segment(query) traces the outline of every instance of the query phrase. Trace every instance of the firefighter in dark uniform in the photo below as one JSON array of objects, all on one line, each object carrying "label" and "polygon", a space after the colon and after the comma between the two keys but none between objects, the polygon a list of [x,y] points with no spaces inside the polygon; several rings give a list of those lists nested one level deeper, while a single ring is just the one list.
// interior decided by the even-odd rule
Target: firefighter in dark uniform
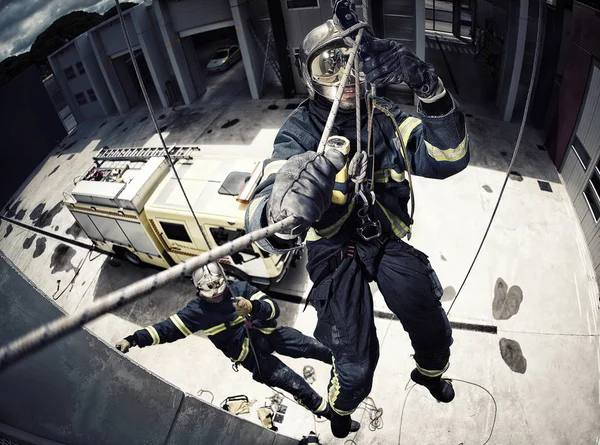
[{"label": "firefighter in dark uniform", "polygon": [[[189,302],[185,308],[163,321],[140,330],[118,342],[115,347],[126,354],[132,346],[145,347],[180,340],[198,331],[203,331],[217,348],[230,358],[236,367],[240,365],[252,373],[254,380],[290,392],[297,402],[316,414],[328,418],[333,414],[327,403],[305,380],[271,353],[275,352],[294,358],[309,358],[332,364],[332,352],[313,338],[305,335],[291,327],[277,327],[277,319],[280,313],[278,304],[256,288],[242,281],[232,283],[228,286],[216,262],[195,270],[193,282],[198,291],[196,298]],[[359,422],[354,422],[351,429],[358,430]],[[257,356],[252,355],[251,341]]]},{"label": "firefighter in dark uniform", "polygon": [[[332,433],[340,438],[349,433],[350,415],[370,392],[379,354],[369,282],[376,282],[388,306],[401,322],[411,339],[416,367],[410,375],[415,382],[426,387],[439,402],[450,402],[454,397],[453,386],[441,375],[448,369],[452,336],[450,325],[440,302],[442,287],[426,255],[403,241],[410,233],[412,221],[408,208],[411,192],[408,173],[428,178],[443,179],[462,171],[469,162],[468,137],[463,114],[431,65],[424,62],[399,43],[366,35],[359,48],[363,69],[353,75],[377,85],[406,82],[419,98],[416,115],[411,117],[389,100],[377,97],[377,102],[392,114],[399,127],[382,111],[376,110],[373,117],[372,136],[373,155],[369,157],[367,171],[373,184],[374,200],[367,202],[369,236],[365,235],[365,219],[356,214],[368,199],[358,195],[351,180],[334,182],[356,151],[355,80],[350,80],[345,88],[331,134],[348,138],[351,149],[347,156],[334,148],[317,155],[317,149],[350,49],[344,30],[357,23],[354,10],[347,0],[337,0],[334,18],[308,32],[300,48],[298,69],[311,97],[291,113],[276,137],[272,157],[264,163],[264,173],[246,213],[246,229],[252,231],[294,215],[303,219],[303,223],[293,229],[257,242],[261,248],[272,253],[282,253],[306,242],[308,253],[307,269],[313,284],[309,297],[319,319],[313,336],[333,351],[334,361],[328,394],[329,404],[336,414],[331,422]],[[368,148],[368,119],[364,112],[361,121],[361,145]],[[363,101],[361,111],[367,107]]]}]

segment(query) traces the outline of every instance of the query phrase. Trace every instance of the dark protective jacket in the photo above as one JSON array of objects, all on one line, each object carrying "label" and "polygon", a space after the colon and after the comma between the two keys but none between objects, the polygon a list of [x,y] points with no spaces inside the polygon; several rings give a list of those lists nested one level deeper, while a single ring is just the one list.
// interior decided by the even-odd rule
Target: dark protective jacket
[{"label": "dark protective jacket", "polygon": [[[408,208],[410,190],[406,172],[407,162],[413,175],[438,179],[444,179],[466,168],[469,161],[469,145],[464,116],[448,91],[443,112],[433,116],[425,114],[422,109],[433,104],[419,104],[416,117],[407,115],[395,104],[383,98],[378,98],[396,119],[401,134],[396,134],[394,124],[385,114],[378,110],[374,113],[373,132],[374,159],[375,165],[374,186],[377,202],[373,209],[374,217],[380,221],[384,232],[402,239],[409,231],[411,223]],[[289,158],[307,151],[316,151],[332,103],[318,96],[315,100],[307,100],[291,113],[276,137],[272,157],[264,163],[263,177],[246,212],[246,230],[253,231],[267,225],[265,209],[277,172]],[[313,224],[306,241],[317,241],[335,236],[346,223],[356,224],[357,199],[353,191],[353,183],[348,179],[335,184],[339,204],[334,201],[319,221]],[[356,125],[355,110],[339,110],[331,134],[344,136],[350,140],[351,145],[350,160],[356,149]],[[273,253],[282,253],[287,247],[273,244],[273,239],[264,239],[258,242],[260,248]],[[363,113],[361,133],[362,149],[367,151],[367,113]],[[399,136],[404,141],[407,151],[407,160],[403,156]],[[372,165],[369,160],[369,173]]]},{"label": "dark protective jacket", "polygon": [[[188,303],[187,306],[166,320],[135,332],[132,337],[135,344],[140,347],[172,342],[186,337],[197,331],[203,331],[218,349],[235,362],[241,362],[246,358],[249,352],[249,342],[244,325],[245,319],[237,314],[234,308],[229,289],[225,299],[219,303],[209,303],[198,297]],[[253,308],[249,318],[252,328],[266,334],[272,333],[277,325],[276,319],[279,315],[279,308],[276,302],[266,297],[264,293],[245,282],[236,282],[229,285],[234,296],[241,296],[251,301]]]}]

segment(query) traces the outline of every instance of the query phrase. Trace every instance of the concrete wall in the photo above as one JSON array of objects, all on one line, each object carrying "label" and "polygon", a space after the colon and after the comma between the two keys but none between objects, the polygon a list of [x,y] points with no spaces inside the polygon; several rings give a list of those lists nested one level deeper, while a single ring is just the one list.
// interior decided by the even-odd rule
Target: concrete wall
[{"label": "concrete wall", "polygon": [[2,187],[0,187],[0,208],[5,204],[38,165],[67,133],[44,86],[37,69],[32,66],[22,73],[0,89],[0,133],[2,137],[2,147],[0,151],[0,163],[3,167],[2,178]]},{"label": "concrete wall", "polygon": [[228,1],[224,0],[180,0],[178,1],[169,1],[167,4],[172,20],[172,24],[173,30],[177,33],[184,32],[199,27],[215,23],[230,21],[233,19],[231,9]]},{"label": "concrete wall", "polygon": [[[240,445],[249,444],[272,445],[293,445],[297,442],[230,414],[186,394],[140,367],[87,331],[81,330],[0,372],[0,431],[35,444],[44,442],[36,437],[66,444],[141,444]],[[0,254],[0,341],[5,343],[62,314],[58,307],[29,283],[4,256]]]},{"label": "concrete wall", "polygon": [[[101,70],[88,38],[87,33],[78,37],[75,41],[75,47],[86,72],[86,75],[80,77],[85,77],[87,85],[83,85],[79,91],[86,90],[84,94],[88,100],[88,104],[80,106],[84,119],[115,114],[116,112],[116,107],[102,76]],[[89,93],[90,88],[94,93],[97,101],[93,101]],[[74,87],[71,91],[78,92]]]},{"label": "concrete wall", "polygon": [[[112,58],[122,55],[128,52],[120,21],[118,17],[116,17],[105,23],[95,31],[107,55]],[[132,10],[131,9],[124,12],[124,17],[126,26],[131,42],[133,48],[137,49],[140,44],[133,22],[131,15]]]}]

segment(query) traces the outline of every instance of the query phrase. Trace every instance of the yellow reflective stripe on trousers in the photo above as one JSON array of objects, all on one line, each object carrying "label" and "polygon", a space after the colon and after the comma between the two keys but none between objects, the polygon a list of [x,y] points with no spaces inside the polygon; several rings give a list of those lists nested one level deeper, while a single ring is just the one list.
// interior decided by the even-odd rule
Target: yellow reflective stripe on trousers
[{"label": "yellow reflective stripe on trousers", "polygon": [[183,322],[177,314],[170,316],[171,320],[184,336],[185,337],[189,336],[192,333]]},{"label": "yellow reflective stripe on trousers", "polygon": [[263,175],[261,180],[260,183],[264,182],[271,174],[276,174],[279,170],[287,161],[288,160],[278,160],[270,162],[266,167],[263,168]]},{"label": "yellow reflective stripe on trousers", "polygon": [[329,389],[328,394],[329,403],[331,407],[338,415],[347,416],[352,414],[355,410],[346,411],[335,408],[335,401],[336,401],[340,391],[339,376],[335,367],[335,359],[333,359],[332,366],[334,376],[331,380]]},{"label": "yellow reflective stripe on trousers", "polygon": [[233,361],[237,363],[241,362],[247,357],[249,350],[249,339],[246,337],[243,342],[242,347],[240,354],[236,360]]},{"label": "yellow reflective stripe on trousers", "polygon": [[153,326],[149,326],[145,328],[149,333],[153,340],[152,346],[160,343],[160,337],[156,330]]},{"label": "yellow reflective stripe on trousers", "polygon": [[454,162],[459,160],[463,158],[466,154],[468,149],[468,135],[465,133],[465,137],[459,145],[455,148],[450,148],[442,150],[437,147],[426,141],[425,142],[429,156],[438,161]]},{"label": "yellow reflective stripe on trousers", "polygon": [[226,329],[226,325],[223,323],[205,330],[203,331],[208,335],[214,335],[223,331]]},{"label": "yellow reflective stripe on trousers", "polygon": [[327,407],[327,401],[323,396],[321,403],[318,408],[313,412],[315,413],[321,413],[325,411]]},{"label": "yellow reflective stripe on trousers", "polygon": [[375,171],[375,183],[386,183],[391,180],[395,182],[402,182],[405,180],[405,176],[404,172],[399,172],[394,169],[386,169],[382,170]]},{"label": "yellow reflective stripe on trousers", "polygon": [[449,361],[442,370],[428,370],[421,367],[420,367],[417,362],[416,366],[419,372],[424,375],[428,377],[436,377],[440,376],[445,372],[446,372],[449,367]]},{"label": "yellow reflective stripe on trousers", "polygon": [[274,328],[257,328],[260,332],[267,335],[273,333],[276,328],[272,327]]},{"label": "yellow reflective stripe on trousers", "polygon": [[413,117],[408,117],[399,125],[400,135],[405,146],[406,146],[414,129],[422,122],[420,119]]},{"label": "yellow reflective stripe on trousers", "polygon": [[266,197],[261,197],[255,199],[250,202],[248,210],[249,216],[251,220],[258,207]]},{"label": "yellow reflective stripe on trousers", "polygon": [[408,226],[398,217],[390,212],[378,201],[376,201],[378,205],[381,209],[390,223],[393,231],[395,235],[399,238],[404,237],[410,230]]},{"label": "yellow reflective stripe on trousers", "polygon": [[355,199],[353,199],[348,206],[348,209],[346,213],[340,217],[338,221],[332,225],[323,229],[319,229],[319,234],[324,237],[329,238],[337,233],[349,217],[354,209],[355,203]]}]

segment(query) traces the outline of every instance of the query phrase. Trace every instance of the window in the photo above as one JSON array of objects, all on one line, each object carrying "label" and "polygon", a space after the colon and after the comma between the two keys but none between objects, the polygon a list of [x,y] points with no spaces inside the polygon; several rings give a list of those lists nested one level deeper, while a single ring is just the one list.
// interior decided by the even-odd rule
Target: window
[{"label": "window", "polygon": [[313,8],[319,8],[319,0],[286,0],[288,10],[298,9]]},{"label": "window", "polygon": [[596,193],[593,189],[591,182],[586,188],[583,193],[584,197],[593,216],[595,223],[600,219],[600,203],[598,202],[598,198]]},{"label": "window", "polygon": [[[244,235],[245,231],[241,229],[233,230],[220,227],[218,228],[210,228],[211,235],[212,235],[217,245],[221,246],[226,243],[234,240]],[[252,245],[247,247],[239,252],[259,257],[256,253],[252,248]],[[235,262],[238,263],[238,261]]]},{"label": "window", "polygon": [[176,223],[160,222],[160,224],[166,236],[171,240],[184,242],[189,243],[193,243],[184,225]]},{"label": "window", "polygon": [[90,102],[96,102],[97,100],[97,98],[93,89],[88,89],[87,92]]},{"label": "window", "polygon": [[84,94],[85,93],[77,93],[76,95],[75,93],[75,98],[79,106],[84,105],[88,103],[88,102]]},{"label": "window", "polygon": [[85,70],[83,65],[82,62],[77,62],[76,65],[78,71],[80,75],[81,75],[85,74]]},{"label": "window", "polygon": [[575,136],[572,146],[572,149],[584,169],[587,170],[591,159],[590,156],[577,136]]},{"label": "window", "polygon": [[71,80],[76,78],[76,76],[75,72],[72,67],[69,67],[63,70],[63,71],[67,80]]}]

